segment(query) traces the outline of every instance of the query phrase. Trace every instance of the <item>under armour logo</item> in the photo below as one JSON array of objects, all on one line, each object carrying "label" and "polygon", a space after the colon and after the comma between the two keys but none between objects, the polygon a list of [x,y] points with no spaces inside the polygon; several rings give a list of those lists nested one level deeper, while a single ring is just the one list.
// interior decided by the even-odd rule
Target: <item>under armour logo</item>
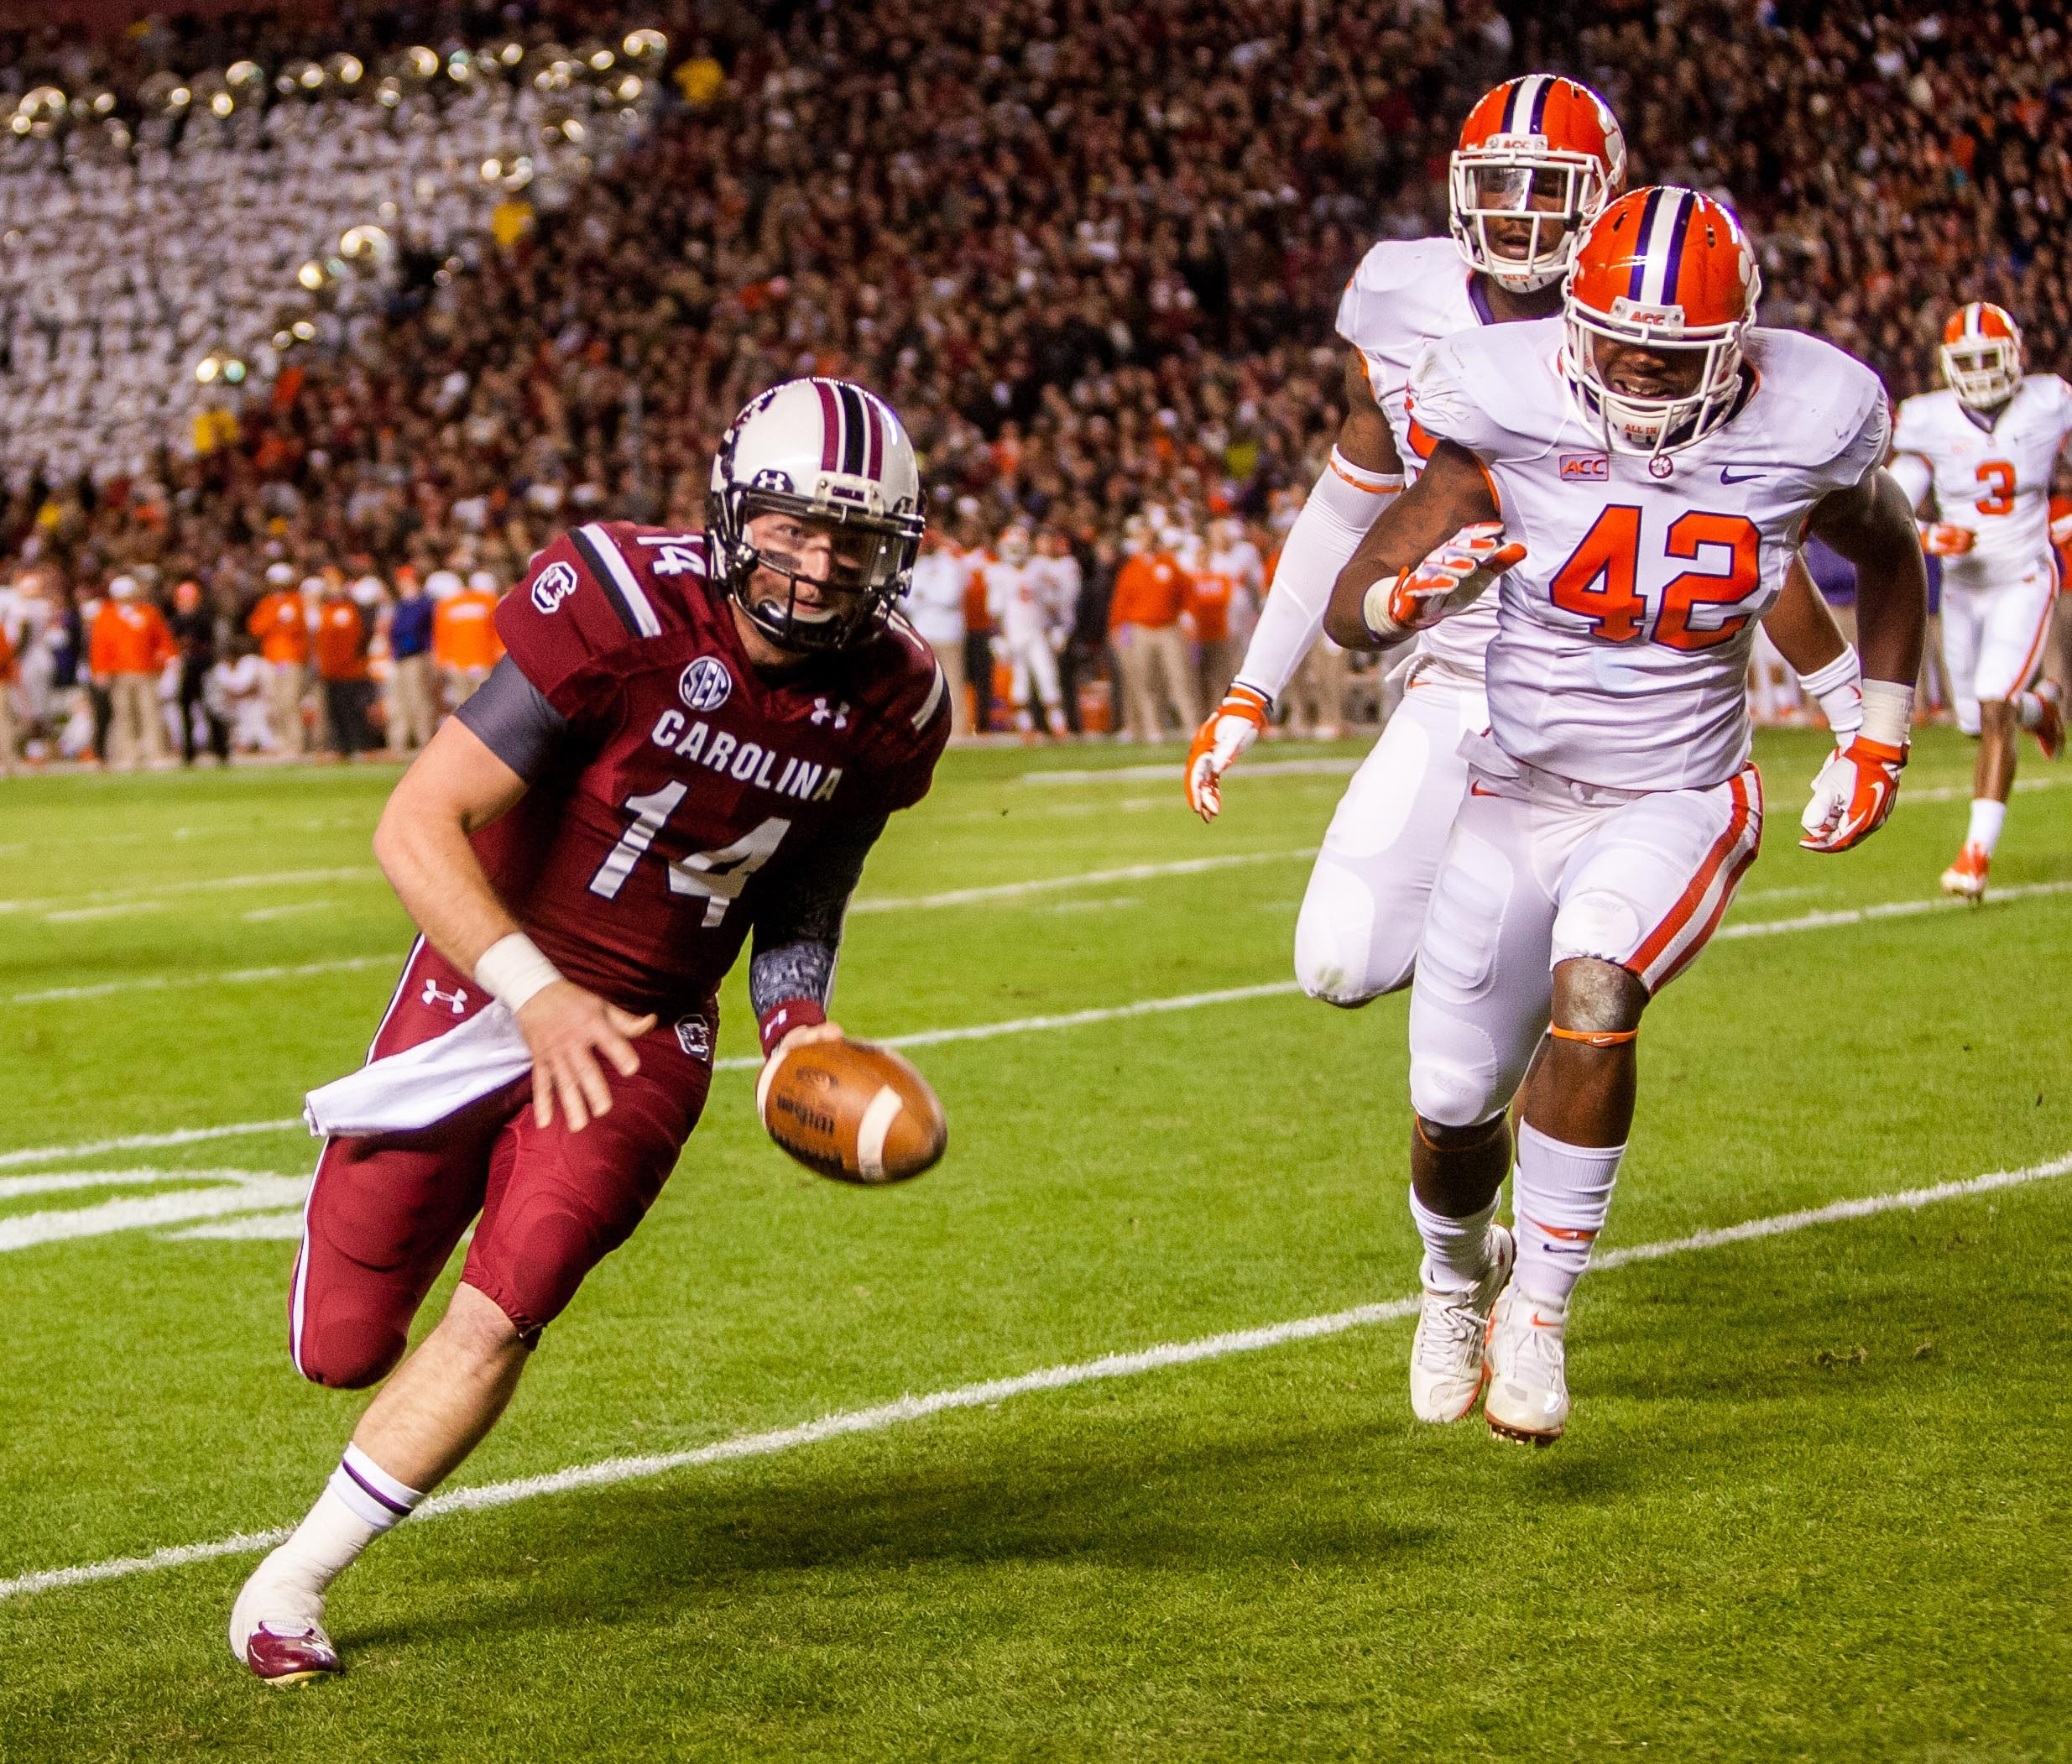
[{"label": "under armour logo", "polygon": [[832,709],[826,697],[816,697],[815,707],[809,719],[815,726],[820,726],[832,721],[832,728],[838,731],[848,727],[848,714],[852,707],[845,701]]},{"label": "under armour logo", "polygon": [[450,993],[441,990],[434,979],[426,978],[420,1001],[428,1006],[443,1003],[450,1007],[452,1015],[457,1017],[465,1014],[468,995],[465,987],[457,987]]}]

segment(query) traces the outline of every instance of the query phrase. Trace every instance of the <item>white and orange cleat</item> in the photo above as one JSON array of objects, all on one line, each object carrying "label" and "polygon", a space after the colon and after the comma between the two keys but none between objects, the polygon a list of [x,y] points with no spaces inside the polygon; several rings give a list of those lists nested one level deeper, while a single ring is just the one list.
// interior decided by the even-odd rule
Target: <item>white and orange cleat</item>
[{"label": "white and orange cleat", "polygon": [[1986,891],[1990,857],[1983,847],[1968,841],[1961,848],[1955,860],[1942,874],[1939,885],[1944,894],[1964,898],[1975,904],[1981,902]]},{"label": "white and orange cleat", "polygon": [[2031,730],[2045,759],[2054,761],[2060,757],[2065,745],[2065,727],[2063,712],[2061,690],[2055,682],[2043,681],[2034,687],[2034,696],[2042,707],[2036,728]]},{"label": "white and orange cleat", "polygon": [[1464,1289],[1435,1287],[1425,1268],[1422,1301],[1411,1354],[1411,1394],[1413,1413],[1422,1422],[1447,1425],[1469,1415],[1481,1391],[1485,1376],[1485,1347],[1491,1311],[1510,1279],[1516,1258],[1515,1241],[1508,1228],[1492,1223],[1489,1235],[1487,1270],[1479,1282]]},{"label": "white and orange cleat", "polygon": [[1565,1328],[1567,1306],[1533,1297],[1513,1284],[1498,1299],[1491,1319],[1486,1350],[1488,1382],[1484,1415],[1492,1433],[1502,1439],[1541,1446],[1550,1445],[1563,1433],[1570,1407],[1565,1379]]}]

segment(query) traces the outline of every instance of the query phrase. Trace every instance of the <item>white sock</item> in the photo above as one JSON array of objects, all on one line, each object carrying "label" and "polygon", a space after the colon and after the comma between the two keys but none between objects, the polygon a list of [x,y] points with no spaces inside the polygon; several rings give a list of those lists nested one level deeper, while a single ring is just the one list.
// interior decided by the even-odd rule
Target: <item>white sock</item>
[{"label": "white sock", "polygon": [[1498,1204],[1495,1196],[1486,1207],[1464,1218],[1454,1219],[1433,1211],[1421,1203],[1413,1187],[1409,1195],[1410,1210],[1426,1251],[1421,1274],[1424,1284],[1437,1289],[1460,1291],[1474,1286],[1488,1270],[1488,1232]]},{"label": "white sock", "polygon": [[1989,799],[1974,799],[1971,802],[1966,843],[1981,847],[1989,857],[1993,853],[2003,827],[2007,810],[2007,803]]},{"label": "white sock", "polygon": [[321,1597],[331,1581],[377,1537],[402,1521],[425,1497],[390,1476],[356,1446],[349,1444],[325,1490],[296,1531],[269,1558],[284,1578]]},{"label": "white sock", "polygon": [[2034,731],[2043,720],[2043,708],[2042,699],[2033,691],[2025,691],[2017,694],[2012,702],[2019,728],[2025,731]]},{"label": "white sock", "polygon": [[1521,1290],[1536,1297],[1563,1305],[1586,1268],[1594,1243],[1606,1219],[1624,1146],[1605,1148],[1581,1147],[1558,1141],[1527,1124],[1520,1125],[1513,1194],[1518,1255],[1514,1280]]}]

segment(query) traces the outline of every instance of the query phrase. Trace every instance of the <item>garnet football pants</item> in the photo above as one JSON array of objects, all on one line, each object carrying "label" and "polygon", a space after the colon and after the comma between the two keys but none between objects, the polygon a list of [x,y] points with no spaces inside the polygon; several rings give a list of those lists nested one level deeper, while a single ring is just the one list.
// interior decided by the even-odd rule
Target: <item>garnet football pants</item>
[{"label": "garnet football pants", "polygon": [[1550,1020],[1553,968],[1570,958],[1594,958],[1626,968],[1655,994],[1694,958],[1712,935],[1760,843],[1762,807],[1760,780],[1752,765],[1713,788],[1633,792],[1584,786],[1516,764],[1485,737],[1469,744],[1469,785],[1434,883],[1409,1009],[1412,1102],[1420,1117],[1444,1126],[1468,1126],[1491,1119],[1509,1104]]},{"label": "garnet football pants", "polygon": [[[559,1113],[545,1130],[533,1119],[530,1078],[518,1081],[421,1133],[326,1140],[308,1198],[290,1297],[291,1349],[298,1370],[318,1384],[359,1388],[383,1378],[402,1357],[412,1318],[471,1221],[478,1220],[461,1278],[494,1302],[525,1335],[534,1336],[566,1307],[590,1269],[630,1234],[669,1177],[707,1099],[715,1018],[709,1010],[653,1031],[637,1042],[641,1069],[629,1079],[600,1060],[613,1099],[612,1112],[571,1134]],[[420,940],[370,1052],[370,1059],[399,1052],[450,1029],[485,1002],[478,989]]]},{"label": "garnet football pants", "polygon": [[1487,727],[1486,702],[1480,682],[1427,661],[1415,676],[1377,744],[1353,777],[1331,821],[1302,900],[1294,940],[1297,982],[1310,996],[1353,1006],[1409,984],[1422,936],[1431,890],[1468,784],[1468,765],[1459,751],[1462,739]]}]

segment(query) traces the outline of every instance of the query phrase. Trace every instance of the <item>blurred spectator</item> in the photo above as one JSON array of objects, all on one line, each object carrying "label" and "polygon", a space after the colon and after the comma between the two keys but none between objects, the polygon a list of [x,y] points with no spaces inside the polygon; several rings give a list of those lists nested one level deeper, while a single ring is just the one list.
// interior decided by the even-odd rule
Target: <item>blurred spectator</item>
[{"label": "blurred spectator", "polygon": [[1066,534],[1055,526],[1045,526],[1036,536],[1036,556],[1030,567],[1038,598],[1047,609],[1066,723],[1072,733],[1081,733],[1078,693],[1081,660],[1077,639],[1080,608],[1084,592],[1083,571]]},{"label": "blurred spectator", "polygon": [[1117,573],[1109,607],[1111,639],[1121,670],[1127,726],[1130,739],[1151,743],[1165,738],[1161,712],[1170,705],[1182,737],[1191,733],[1202,716],[1180,621],[1189,590],[1189,579],[1170,553],[1156,548],[1147,531],[1125,541],[1129,554]]},{"label": "blurred spectator", "polygon": [[903,610],[918,634],[929,644],[944,672],[951,699],[953,738],[968,735],[972,732],[973,713],[966,686],[964,595],[973,571],[959,545],[938,525],[931,525],[926,530]]},{"label": "blurred spectator", "polygon": [[239,752],[250,754],[274,752],[276,738],[270,721],[268,697],[269,669],[249,637],[241,635],[232,639],[227,655],[220,657],[210,671],[205,690],[214,716],[232,728],[233,743]]},{"label": "blurred spectator", "polygon": [[977,511],[976,499],[967,499],[971,505],[969,515],[960,504],[959,514],[966,521],[967,530],[959,546],[966,577],[963,612],[967,679],[972,702],[971,718],[974,730],[980,734],[991,730],[995,697],[994,640],[995,631],[990,610],[984,571],[992,557],[989,550],[977,540],[969,525]]},{"label": "blurred spectator", "polygon": [[301,707],[310,646],[310,629],[303,597],[293,588],[294,571],[286,563],[269,564],[264,576],[269,587],[248,615],[246,629],[257,642],[267,671],[267,699],[274,750],[292,757],[305,750],[306,738]]},{"label": "blurred spectator", "polygon": [[444,686],[447,708],[457,707],[480,686],[504,651],[493,621],[498,598],[495,578],[484,571],[477,571],[464,585],[455,571],[436,571],[425,584],[434,603],[432,654]]},{"label": "blurred spectator", "polygon": [[432,676],[431,650],[435,608],[412,566],[404,565],[396,572],[397,598],[389,614],[388,639],[390,666],[388,742],[391,754],[400,759],[423,747],[430,740],[436,723],[436,684]]},{"label": "blurred spectator", "polygon": [[19,746],[17,720],[14,709],[17,686],[21,674],[15,650],[4,625],[0,625],[0,776],[13,777],[16,770]]},{"label": "blurred spectator", "polygon": [[164,756],[158,690],[160,676],[177,654],[166,621],[155,605],[142,598],[136,578],[123,574],[113,578],[94,618],[90,641],[90,670],[107,694],[112,744],[102,756],[118,770],[157,765]]},{"label": "blurred spectator", "polygon": [[333,749],[341,759],[349,760],[378,745],[368,714],[375,695],[368,665],[370,622],[341,578],[326,579],[319,606],[314,644]]},{"label": "blurred spectator", "polygon": [[206,681],[217,655],[217,618],[203,605],[200,584],[187,579],[175,586],[174,610],[167,623],[179,655],[179,676],[176,702],[183,765],[192,766],[196,754],[196,718],[206,724],[208,744],[221,765],[228,765],[228,726],[207,702]]}]

